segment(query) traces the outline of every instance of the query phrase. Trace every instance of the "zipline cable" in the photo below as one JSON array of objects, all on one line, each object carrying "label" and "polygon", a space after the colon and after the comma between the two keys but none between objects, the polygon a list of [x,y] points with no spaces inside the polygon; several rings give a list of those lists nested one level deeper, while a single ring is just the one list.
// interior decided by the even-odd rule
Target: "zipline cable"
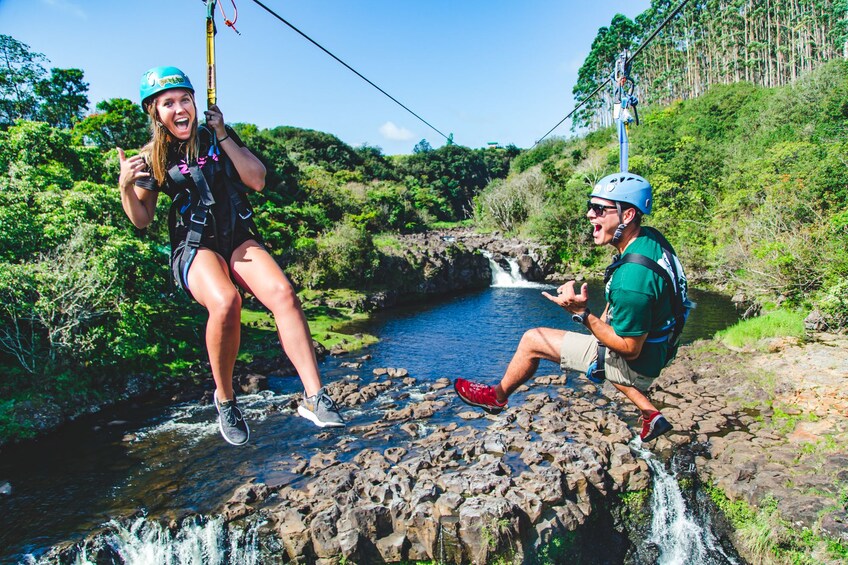
[{"label": "zipline cable", "polygon": [[[679,13],[689,0],[683,0],[660,25],[639,47],[627,61],[628,66],[635,58],[655,37],[668,23],[672,19]],[[534,143],[533,147],[535,147],[579,109],[584,105],[612,80],[609,76],[605,81],[598,86],[594,91],[585,98],[570,112],[552,128]]]},{"label": "zipline cable", "polygon": [[609,77],[603,81],[591,94],[584,99],[570,112],[539,139],[534,143],[533,147],[537,146],[542,141],[551,133],[579,109],[589,101],[589,100],[609,83],[611,79]]},{"label": "zipline cable", "polygon": [[269,8],[259,0],[252,0],[258,5],[280,21],[309,41],[348,69],[415,117],[447,140],[451,139],[419,115],[360,73],[331,52],[318,43],[302,31]]}]

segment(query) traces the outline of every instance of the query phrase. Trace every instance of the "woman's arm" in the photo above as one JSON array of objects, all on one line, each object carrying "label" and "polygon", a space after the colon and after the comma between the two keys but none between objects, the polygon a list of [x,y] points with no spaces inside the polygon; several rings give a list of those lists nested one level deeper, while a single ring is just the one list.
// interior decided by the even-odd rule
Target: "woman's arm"
[{"label": "woman's arm", "polygon": [[120,164],[119,188],[121,196],[122,207],[131,221],[137,228],[142,229],[150,225],[153,221],[155,208],[158,197],[158,192],[142,189],[135,186],[135,182],[140,179],[149,178],[148,166],[141,155],[137,155],[127,158],[122,148],[117,148]]},{"label": "woman's arm", "polygon": [[262,163],[248,148],[240,146],[231,138],[227,134],[222,114],[217,105],[213,105],[205,112],[207,119],[207,126],[214,130],[218,139],[219,147],[225,152],[232,162],[242,183],[246,186],[256,191],[261,191],[265,185],[266,169]]}]

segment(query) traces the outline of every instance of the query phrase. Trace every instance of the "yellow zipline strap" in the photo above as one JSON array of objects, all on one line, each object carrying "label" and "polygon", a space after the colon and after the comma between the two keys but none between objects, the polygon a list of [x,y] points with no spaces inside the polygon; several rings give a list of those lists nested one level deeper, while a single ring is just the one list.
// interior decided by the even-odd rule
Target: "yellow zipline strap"
[{"label": "yellow zipline strap", "polygon": [[216,0],[206,0],[207,11],[206,24],[206,48],[207,70],[207,104],[209,108],[217,102],[216,88],[215,43],[216,29],[214,19],[214,11]]},{"label": "yellow zipline strap", "polygon": [[[206,25],[206,46],[207,68],[207,102],[208,106],[215,105],[217,100],[216,87],[215,43],[215,36],[217,32],[214,19],[214,11],[217,0],[203,0],[207,8]],[[239,35],[241,35],[239,31],[235,28],[235,24],[238,18],[238,10],[234,0],[231,0],[234,12],[234,17],[232,21],[228,19],[224,11],[223,6],[219,5],[226,26],[229,27]]]}]

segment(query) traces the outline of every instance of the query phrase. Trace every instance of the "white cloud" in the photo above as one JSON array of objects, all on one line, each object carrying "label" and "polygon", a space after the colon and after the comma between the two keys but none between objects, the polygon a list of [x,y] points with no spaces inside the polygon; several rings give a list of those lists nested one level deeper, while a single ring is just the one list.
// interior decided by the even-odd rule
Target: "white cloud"
[{"label": "white cloud", "polygon": [[414,133],[406,128],[400,127],[390,121],[388,121],[379,127],[379,132],[387,139],[395,141],[407,141],[413,139]]},{"label": "white cloud", "polygon": [[88,19],[86,12],[77,4],[70,0],[42,0],[43,3],[50,7],[70,14],[80,19],[84,20]]}]

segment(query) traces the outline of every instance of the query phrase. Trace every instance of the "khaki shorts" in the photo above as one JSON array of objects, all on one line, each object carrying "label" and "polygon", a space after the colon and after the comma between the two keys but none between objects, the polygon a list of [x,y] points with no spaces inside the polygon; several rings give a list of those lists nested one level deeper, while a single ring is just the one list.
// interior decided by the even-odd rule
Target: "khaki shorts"
[{"label": "khaki shorts", "polygon": [[[572,370],[585,373],[589,365],[597,358],[598,342],[594,336],[566,331],[560,350],[562,370]],[[641,391],[647,391],[654,379],[640,374],[631,369],[624,359],[618,354],[607,348],[605,360],[606,379],[613,383],[625,386],[633,387]]]}]

